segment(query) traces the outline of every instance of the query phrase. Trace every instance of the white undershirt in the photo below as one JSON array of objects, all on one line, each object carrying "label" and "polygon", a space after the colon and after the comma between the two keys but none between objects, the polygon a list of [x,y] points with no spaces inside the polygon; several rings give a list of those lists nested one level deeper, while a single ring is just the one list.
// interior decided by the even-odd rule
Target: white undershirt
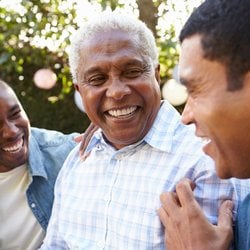
[{"label": "white undershirt", "polygon": [[26,165],[23,165],[7,172],[0,173],[0,250],[33,250],[38,248],[41,244],[45,236],[45,232],[44,231],[36,219],[28,205],[26,195],[26,191],[28,186],[29,180],[28,170]]}]

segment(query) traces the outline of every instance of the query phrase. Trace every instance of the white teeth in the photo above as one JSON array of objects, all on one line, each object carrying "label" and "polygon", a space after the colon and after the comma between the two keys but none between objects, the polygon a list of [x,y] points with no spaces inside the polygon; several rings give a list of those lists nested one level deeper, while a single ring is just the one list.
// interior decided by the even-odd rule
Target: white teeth
[{"label": "white teeth", "polygon": [[204,143],[208,143],[212,140],[211,139],[207,137],[203,137],[201,138]]},{"label": "white teeth", "polygon": [[136,107],[131,107],[129,108],[125,108],[123,109],[111,110],[107,112],[112,116],[116,117],[128,115],[135,111],[136,109]]},{"label": "white teeth", "polygon": [[21,150],[23,143],[23,139],[20,139],[15,145],[8,147],[1,148],[5,151],[8,152],[17,152]]}]

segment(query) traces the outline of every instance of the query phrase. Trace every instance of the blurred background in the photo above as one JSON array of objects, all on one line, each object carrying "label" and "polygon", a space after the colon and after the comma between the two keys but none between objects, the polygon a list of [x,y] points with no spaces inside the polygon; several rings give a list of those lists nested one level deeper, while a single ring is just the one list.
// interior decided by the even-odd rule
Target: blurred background
[{"label": "blurred background", "polygon": [[161,81],[162,98],[170,101],[181,114],[187,95],[185,88],[178,83],[178,59],[179,53],[178,34],[183,24],[194,8],[200,4],[203,0],[93,0],[0,0],[0,78],[12,86],[28,115],[32,126],[58,130],[65,133],[74,132],[83,132],[89,124],[89,120],[84,112],[79,95],[75,91],[73,86],[68,63],[68,57],[67,53],[71,35],[92,15],[107,9],[123,9],[127,12],[131,13],[146,23],[155,35],[159,51],[161,68]]}]

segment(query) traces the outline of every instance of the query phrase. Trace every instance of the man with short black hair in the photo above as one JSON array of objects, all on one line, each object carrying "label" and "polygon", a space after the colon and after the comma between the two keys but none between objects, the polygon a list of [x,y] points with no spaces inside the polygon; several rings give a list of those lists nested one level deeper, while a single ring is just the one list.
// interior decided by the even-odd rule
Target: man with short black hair
[{"label": "man with short black hair", "polygon": [[[214,159],[218,176],[222,178],[236,177],[241,178],[250,178],[250,31],[250,0],[205,0],[191,15],[181,31],[180,38],[182,48],[179,66],[179,74],[182,84],[186,86],[189,94],[188,100],[182,115],[182,121],[186,124],[194,124],[196,128],[196,135],[206,139],[203,151]],[[163,194],[161,200],[164,207],[159,211],[163,223],[166,227],[166,240],[168,249],[191,249],[195,250],[206,249],[220,250],[228,248],[233,236],[232,223],[232,205],[229,200],[222,204],[218,221],[218,225],[213,225],[208,222],[202,210],[196,201],[192,191],[195,186],[190,180],[184,180],[176,186],[176,193]],[[250,249],[250,193],[238,209],[238,216],[236,222],[236,249]]]}]

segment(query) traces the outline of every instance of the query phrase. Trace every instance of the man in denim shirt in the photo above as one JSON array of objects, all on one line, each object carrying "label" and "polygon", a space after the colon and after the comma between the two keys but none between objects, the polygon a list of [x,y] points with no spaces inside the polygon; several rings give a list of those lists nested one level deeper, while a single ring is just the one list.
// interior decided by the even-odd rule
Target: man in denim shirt
[{"label": "man in denim shirt", "polygon": [[0,191],[0,249],[24,249],[28,250],[37,249],[41,244],[44,238],[51,212],[52,205],[54,197],[54,184],[59,171],[66,157],[76,144],[74,138],[78,133],[67,135],[54,131],[49,131],[44,129],[30,128],[30,124],[27,116],[13,90],[4,82],[0,80]]}]

